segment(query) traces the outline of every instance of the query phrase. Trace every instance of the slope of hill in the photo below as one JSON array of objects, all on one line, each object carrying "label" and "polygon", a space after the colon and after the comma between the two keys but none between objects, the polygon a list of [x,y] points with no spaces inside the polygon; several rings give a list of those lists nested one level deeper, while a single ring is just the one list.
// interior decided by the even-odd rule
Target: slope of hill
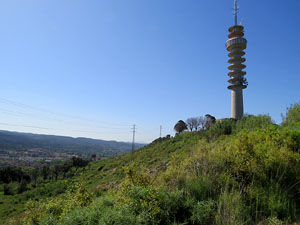
[{"label": "slope of hill", "polygon": [[[206,129],[199,132],[189,132],[180,134],[173,138],[165,138],[159,139],[131,154],[126,154],[92,163],[88,167],[77,170],[77,175],[70,179],[51,181],[44,181],[44,186],[38,190],[34,188],[12,198],[1,195],[2,204],[10,215],[19,215],[10,219],[7,224],[62,224],[66,225],[84,224],[95,225],[120,224],[124,225],[143,224],[179,224],[214,224],[218,225],[247,224],[300,224],[300,120],[292,121],[287,117],[283,126],[273,125],[269,116],[248,116],[239,121],[229,120],[223,120]],[[34,200],[27,202],[26,214],[20,214],[24,208],[24,202],[21,198]],[[11,208],[23,206],[17,213],[8,212],[9,203]],[[66,191],[62,191],[62,187],[64,182],[68,182]],[[48,193],[51,197],[46,200],[44,195],[36,193]],[[57,189],[61,190],[54,193]]]},{"label": "slope of hill", "polygon": [[[142,148],[134,152],[134,154],[127,154],[121,155],[111,158],[104,159],[97,162],[91,162],[88,167],[77,170],[72,178],[65,178],[61,177],[57,180],[53,179],[39,180],[37,189],[31,184],[27,185],[28,190],[19,194],[17,192],[18,185],[11,184],[14,194],[12,195],[4,195],[3,189],[3,185],[0,185],[0,224],[5,222],[6,218],[22,214],[26,207],[26,203],[31,199],[43,201],[46,198],[58,196],[66,191],[67,186],[72,186],[72,183],[83,182],[91,193],[95,194],[96,196],[118,187],[122,182],[125,177],[124,167],[137,165],[137,169],[142,165],[151,170],[164,171],[171,159],[173,154],[183,152],[187,152],[199,143],[200,137],[197,133],[187,133],[178,136],[172,139],[163,138],[155,141],[149,145]],[[13,222],[10,224],[17,224],[17,222]]]},{"label": "slope of hill", "polygon": [[[42,148],[46,150],[58,152],[63,152],[84,155],[98,154],[100,156],[105,157],[109,157],[113,156],[117,154],[121,154],[130,152],[132,147],[130,143],[125,142],[109,141],[85,138],[75,138],[62,136],[46,135],[35,134],[4,131],[0,131],[0,149],[26,150],[32,148]],[[144,147],[144,144],[140,144],[136,143],[136,148]]]}]

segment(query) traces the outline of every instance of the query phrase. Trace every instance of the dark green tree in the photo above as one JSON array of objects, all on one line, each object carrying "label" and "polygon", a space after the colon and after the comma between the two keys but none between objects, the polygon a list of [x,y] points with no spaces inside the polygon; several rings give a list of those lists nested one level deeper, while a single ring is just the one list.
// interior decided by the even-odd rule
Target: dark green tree
[{"label": "dark green tree", "polygon": [[205,117],[205,121],[206,119],[205,125],[206,129],[209,128],[214,124],[215,124],[216,120],[217,119],[213,116],[209,114],[206,114]]},{"label": "dark green tree", "polygon": [[38,177],[39,177],[39,170],[36,168],[34,169],[30,172],[30,175],[31,179],[34,183],[34,185],[36,185]]},{"label": "dark green tree", "polygon": [[186,123],[182,120],[180,120],[175,124],[174,129],[177,133],[181,133],[185,130],[187,130],[187,126]]},{"label": "dark green tree", "polygon": [[18,194],[22,193],[27,190],[27,184],[26,180],[22,179],[20,183],[19,182],[17,190]]},{"label": "dark green tree", "polygon": [[84,167],[88,165],[89,161],[81,158],[79,157],[72,157],[72,167],[73,165],[76,169]]},{"label": "dark green tree", "polygon": [[44,180],[47,180],[50,174],[50,170],[49,166],[43,166],[40,170],[41,175]]}]

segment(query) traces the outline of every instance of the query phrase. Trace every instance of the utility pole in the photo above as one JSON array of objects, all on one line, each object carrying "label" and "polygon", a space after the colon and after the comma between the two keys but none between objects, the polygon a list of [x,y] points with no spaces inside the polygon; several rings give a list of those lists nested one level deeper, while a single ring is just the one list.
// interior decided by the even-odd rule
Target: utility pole
[{"label": "utility pole", "polygon": [[160,139],[162,136],[162,125],[160,125]]},{"label": "utility pole", "polygon": [[136,125],[134,124],[132,129],[133,131],[133,135],[132,148],[132,154],[134,151],[135,145],[134,147],[135,143],[135,137],[136,129]]}]

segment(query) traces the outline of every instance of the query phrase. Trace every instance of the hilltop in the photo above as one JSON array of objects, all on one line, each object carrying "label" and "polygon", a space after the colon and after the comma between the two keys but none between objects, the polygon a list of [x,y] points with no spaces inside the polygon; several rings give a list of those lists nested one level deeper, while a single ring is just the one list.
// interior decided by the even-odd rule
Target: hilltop
[{"label": "hilltop", "polygon": [[[41,187],[37,189],[33,188],[13,197],[1,195],[2,206],[0,210],[5,210],[6,215],[16,216],[6,224],[90,224],[123,224],[214,224],[218,225],[241,224],[300,224],[300,105],[293,105],[289,110],[282,126],[274,124],[269,116],[246,116],[239,121],[229,119],[220,121],[198,132],[187,132],[171,137],[160,138],[131,154],[125,154],[95,162],[91,162],[88,166],[74,170],[75,176],[68,178],[62,176],[56,180],[41,180]],[[20,214],[25,209],[24,202],[30,199],[26,206],[26,214]],[[10,212],[8,206],[17,208],[15,212]]]}]

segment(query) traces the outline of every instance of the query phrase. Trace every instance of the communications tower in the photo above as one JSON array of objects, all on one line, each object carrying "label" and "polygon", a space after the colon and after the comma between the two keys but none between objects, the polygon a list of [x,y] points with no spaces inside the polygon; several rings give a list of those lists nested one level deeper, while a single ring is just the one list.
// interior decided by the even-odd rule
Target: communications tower
[{"label": "communications tower", "polygon": [[234,5],[235,25],[230,27],[228,30],[229,32],[229,38],[226,42],[226,48],[229,52],[229,58],[228,63],[232,64],[227,68],[231,71],[227,75],[231,78],[228,80],[229,84],[228,89],[230,89],[232,93],[231,94],[231,117],[237,119],[241,119],[244,113],[243,106],[243,91],[248,85],[247,81],[244,77],[246,74],[246,72],[242,70],[246,67],[243,63],[247,60],[243,57],[245,54],[244,50],[245,50],[247,46],[247,41],[244,37],[244,27],[241,25],[237,25],[237,15],[238,11],[237,0],[234,0]]}]

